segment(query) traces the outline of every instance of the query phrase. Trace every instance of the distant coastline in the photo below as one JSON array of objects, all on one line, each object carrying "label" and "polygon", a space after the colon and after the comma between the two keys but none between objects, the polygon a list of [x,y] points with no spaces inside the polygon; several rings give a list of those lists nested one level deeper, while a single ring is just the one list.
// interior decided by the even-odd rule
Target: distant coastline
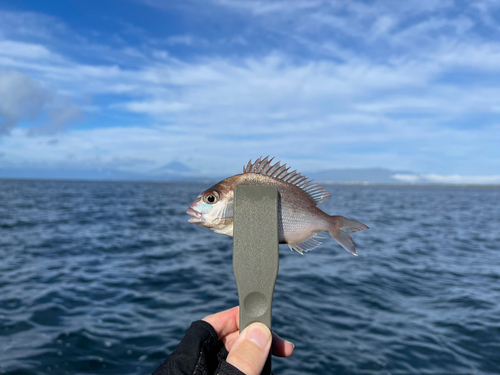
[{"label": "distant coastline", "polygon": [[[57,169],[25,168],[0,168],[0,179],[82,180],[107,181],[132,181],[181,182],[217,182],[232,175],[219,174],[214,176],[202,175],[181,162],[172,162],[160,168],[141,173],[112,169]],[[500,176],[469,176],[417,173],[410,171],[393,170],[375,167],[376,168],[354,168],[332,169],[313,172],[306,172],[302,173],[311,180],[324,184],[373,185],[420,186],[500,186]]]},{"label": "distant coastline", "polygon": [[[189,183],[210,184],[214,184],[223,179],[224,177],[217,179],[202,179],[198,178],[182,179],[117,179],[95,178],[66,178],[14,177],[0,177],[0,181],[39,181],[82,182],[102,182],[125,183],[159,183],[184,184]],[[345,182],[339,181],[324,181],[314,180],[315,183],[326,186],[332,185],[355,186],[376,186],[401,187],[449,187],[472,188],[500,188],[500,184],[477,184],[435,183],[406,183],[402,182],[388,183],[379,182],[357,181],[349,181]]]}]

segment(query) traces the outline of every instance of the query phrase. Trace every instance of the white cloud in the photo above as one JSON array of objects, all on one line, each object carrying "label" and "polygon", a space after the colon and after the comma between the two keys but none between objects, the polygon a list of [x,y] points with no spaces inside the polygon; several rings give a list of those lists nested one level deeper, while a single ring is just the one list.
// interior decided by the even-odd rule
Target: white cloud
[{"label": "white cloud", "polygon": [[280,13],[284,12],[289,13],[317,7],[322,3],[322,1],[308,0],[270,1],[256,0],[215,0],[214,3],[240,10],[252,12],[255,15],[264,15]]},{"label": "white cloud", "polygon": [[435,183],[452,184],[500,184],[500,175],[486,176],[472,176],[450,175],[426,174],[422,176],[423,180]]},{"label": "white cloud", "polygon": [[383,16],[376,20],[373,26],[372,31],[371,37],[378,37],[386,34],[395,26],[395,22],[393,18],[389,16]]},{"label": "white cloud", "polygon": [[4,36],[8,38],[29,38],[48,39],[59,33],[67,33],[68,31],[63,23],[54,17],[48,16],[46,14],[30,12],[17,12],[2,10],[0,10],[0,36]]},{"label": "white cloud", "polygon": [[465,175],[451,175],[429,174],[416,175],[406,174],[396,174],[392,177],[401,182],[408,183],[430,183],[445,184],[468,185],[500,185],[500,175],[477,176]]},{"label": "white cloud", "polygon": [[421,176],[409,174],[395,174],[392,176],[391,177],[398,181],[405,183],[415,183],[419,181]]},{"label": "white cloud", "polygon": [[41,45],[31,43],[17,42],[8,40],[0,41],[0,56],[6,56],[14,58],[26,58],[32,60],[36,59],[37,60],[50,58],[54,58],[57,56],[52,53],[45,47]]},{"label": "white cloud", "polygon": [[174,35],[176,36],[171,36],[166,39],[166,44],[169,45],[183,45],[188,46],[203,45],[207,45],[208,43],[207,41],[201,38],[195,37],[191,35]]},{"label": "white cloud", "polygon": [[464,67],[473,68],[483,72],[487,72],[491,71],[496,72],[500,71],[500,43],[482,43],[478,45],[471,43],[460,43],[456,44],[443,46],[439,53],[433,57],[434,61],[442,66],[442,70],[448,67]]},{"label": "white cloud", "polygon": [[154,115],[164,115],[169,113],[176,112],[184,111],[189,109],[189,105],[179,102],[172,102],[166,101],[156,100],[151,102],[150,101],[140,102],[129,102],[124,104],[123,107],[132,112],[140,113],[144,113]]},{"label": "white cloud", "polygon": [[[400,31],[395,31],[387,38],[390,44],[406,47],[420,45],[425,45],[434,50],[436,46],[445,45],[449,45],[452,39],[459,40],[468,31],[474,26],[474,22],[469,18],[462,16],[456,19],[450,19],[442,17],[434,17],[407,27]],[[438,33],[443,35],[438,39],[434,36]],[[410,47],[409,49],[415,49]]]}]

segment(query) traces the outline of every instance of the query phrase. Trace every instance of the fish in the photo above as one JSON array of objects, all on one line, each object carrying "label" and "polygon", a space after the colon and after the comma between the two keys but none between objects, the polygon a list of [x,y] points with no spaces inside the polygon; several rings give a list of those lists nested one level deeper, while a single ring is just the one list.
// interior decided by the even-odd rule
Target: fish
[{"label": "fish", "polygon": [[291,171],[287,164],[281,165],[281,161],[272,164],[274,158],[260,157],[254,162],[250,161],[243,168],[243,173],[224,179],[200,194],[185,212],[193,217],[188,222],[208,228],[217,233],[233,237],[234,192],[237,185],[254,185],[275,186],[278,191],[278,205],[279,243],[286,244],[301,255],[323,244],[318,239],[326,238],[318,234],[326,231],[345,249],[353,255],[358,255],[351,237],[347,232],[355,232],[369,228],[365,224],[340,216],[331,216],[316,206],[329,198],[330,194],[322,187],[295,170]]}]

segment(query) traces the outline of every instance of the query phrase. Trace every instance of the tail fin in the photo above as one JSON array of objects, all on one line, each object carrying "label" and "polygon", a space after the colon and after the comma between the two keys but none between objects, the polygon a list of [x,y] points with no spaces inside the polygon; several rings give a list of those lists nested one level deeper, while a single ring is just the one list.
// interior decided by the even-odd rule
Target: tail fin
[{"label": "tail fin", "polygon": [[331,216],[332,227],[329,233],[341,246],[352,254],[356,256],[358,255],[351,237],[344,231],[353,232],[368,229],[366,225],[346,218],[341,216]]}]

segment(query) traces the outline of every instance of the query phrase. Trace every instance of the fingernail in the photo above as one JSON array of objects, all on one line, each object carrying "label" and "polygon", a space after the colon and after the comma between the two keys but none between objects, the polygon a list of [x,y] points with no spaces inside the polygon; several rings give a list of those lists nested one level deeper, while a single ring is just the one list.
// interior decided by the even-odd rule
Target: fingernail
[{"label": "fingernail", "polygon": [[286,341],[285,339],[286,343],[291,344],[293,348],[295,348],[295,344],[287,340]]},{"label": "fingernail", "polygon": [[271,337],[269,329],[264,325],[260,323],[252,326],[249,331],[247,335],[247,339],[253,342],[258,345],[261,349],[265,349],[269,342]]}]

